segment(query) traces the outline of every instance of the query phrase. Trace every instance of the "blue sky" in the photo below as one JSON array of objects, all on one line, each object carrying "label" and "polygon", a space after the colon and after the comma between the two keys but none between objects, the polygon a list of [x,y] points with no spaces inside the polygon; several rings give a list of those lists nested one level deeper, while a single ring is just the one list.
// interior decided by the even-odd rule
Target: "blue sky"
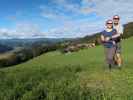
[{"label": "blue sky", "polygon": [[0,0],[0,38],[35,38],[39,37],[58,38],[68,38],[81,37],[92,34],[96,32],[102,31],[104,27],[104,24],[107,19],[111,19],[113,15],[117,14],[121,16],[121,23],[123,24],[128,22],[133,21],[133,0],[82,0]]}]

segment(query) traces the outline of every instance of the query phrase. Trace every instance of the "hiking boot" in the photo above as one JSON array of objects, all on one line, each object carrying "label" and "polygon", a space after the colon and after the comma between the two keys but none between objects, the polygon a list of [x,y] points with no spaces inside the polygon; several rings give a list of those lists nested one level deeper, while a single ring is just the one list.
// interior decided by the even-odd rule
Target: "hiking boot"
[{"label": "hiking boot", "polygon": [[121,65],[118,65],[118,69],[122,70],[120,69],[122,69]]},{"label": "hiking boot", "polygon": [[111,63],[110,65],[109,63],[109,69],[111,72],[112,67]]}]

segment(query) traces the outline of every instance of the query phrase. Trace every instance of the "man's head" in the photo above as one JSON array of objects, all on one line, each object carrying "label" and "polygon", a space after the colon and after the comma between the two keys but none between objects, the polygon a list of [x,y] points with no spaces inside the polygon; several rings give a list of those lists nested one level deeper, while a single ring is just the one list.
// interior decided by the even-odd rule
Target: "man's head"
[{"label": "man's head", "polygon": [[112,29],[113,27],[113,21],[111,20],[107,20],[106,22],[106,26],[108,29]]},{"label": "man's head", "polygon": [[120,17],[118,15],[114,15],[113,17],[113,21],[114,25],[118,25],[120,20]]}]

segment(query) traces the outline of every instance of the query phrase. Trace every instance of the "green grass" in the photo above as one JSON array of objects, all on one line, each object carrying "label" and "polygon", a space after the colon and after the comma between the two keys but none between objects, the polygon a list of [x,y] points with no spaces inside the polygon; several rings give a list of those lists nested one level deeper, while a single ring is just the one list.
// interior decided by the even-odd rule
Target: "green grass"
[{"label": "green grass", "polygon": [[6,68],[0,69],[0,100],[133,100],[133,67],[132,69],[133,61],[133,48],[132,44],[133,42],[133,38],[131,38],[127,40],[124,40],[122,44],[123,48],[123,54],[124,62],[122,70],[115,68],[110,72],[108,68],[104,62],[104,53],[102,45],[95,48],[86,49],[78,52],[77,52],[64,55],[57,51],[44,54],[25,63],[19,65]]}]

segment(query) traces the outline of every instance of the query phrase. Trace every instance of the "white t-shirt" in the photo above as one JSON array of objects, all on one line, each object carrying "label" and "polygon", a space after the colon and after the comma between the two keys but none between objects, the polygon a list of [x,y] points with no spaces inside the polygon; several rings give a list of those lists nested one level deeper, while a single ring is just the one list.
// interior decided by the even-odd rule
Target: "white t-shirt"
[{"label": "white t-shirt", "polygon": [[123,26],[120,24],[116,25],[114,25],[114,30],[115,28],[118,34],[123,34]]}]

